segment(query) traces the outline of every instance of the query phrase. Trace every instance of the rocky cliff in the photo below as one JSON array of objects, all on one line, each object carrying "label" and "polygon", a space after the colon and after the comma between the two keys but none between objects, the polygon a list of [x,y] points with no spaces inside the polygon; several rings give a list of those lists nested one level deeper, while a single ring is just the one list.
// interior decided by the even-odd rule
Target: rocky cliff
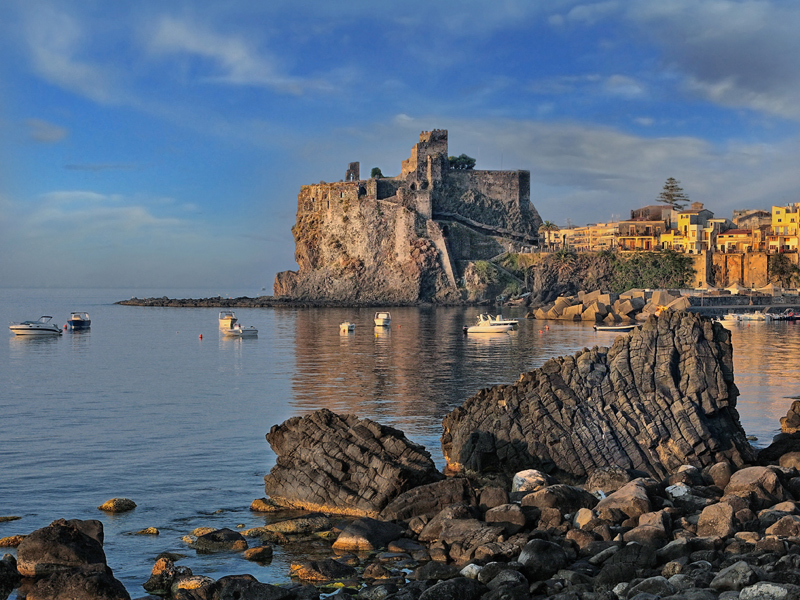
[{"label": "rocky cliff", "polygon": [[442,447],[450,470],[469,472],[501,471],[510,474],[526,468],[535,468],[582,477],[596,469],[614,466],[642,471],[661,479],[685,463],[701,467],[725,460],[738,466],[754,458],[735,409],[738,391],[733,381],[732,349],[729,332],[720,325],[693,314],[666,311],[659,317],[651,317],[641,330],[618,337],[611,348],[597,347],[566,357],[552,359],[534,371],[522,374],[518,382],[481,391],[443,419]]},{"label": "rocky cliff", "polygon": [[470,297],[463,286],[464,271],[472,261],[486,259],[506,251],[518,251],[537,243],[541,219],[530,201],[530,177],[527,171],[454,171],[449,168],[446,130],[422,133],[409,158],[403,162],[400,176],[360,180],[358,163],[351,163],[344,181],[303,186],[298,197],[297,219],[293,230],[296,246],[295,257],[299,270],[277,273],[274,286],[274,295],[305,300],[331,300],[381,303],[460,302]]}]

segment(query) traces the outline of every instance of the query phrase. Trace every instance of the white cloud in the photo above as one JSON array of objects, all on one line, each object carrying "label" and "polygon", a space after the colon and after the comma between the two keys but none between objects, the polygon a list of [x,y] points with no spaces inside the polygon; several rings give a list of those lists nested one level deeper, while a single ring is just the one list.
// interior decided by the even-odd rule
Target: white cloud
[{"label": "white cloud", "polygon": [[800,25],[800,4],[752,0],[716,0],[705,2],[690,0],[677,0],[667,3],[658,1],[629,3],[626,17],[640,28],[640,33],[658,44],[664,53],[664,65],[684,75],[687,90],[716,104],[737,108],[743,108],[791,119],[800,119],[800,104],[796,101],[800,92],[800,63],[796,58],[800,53],[800,38],[796,35]]},{"label": "white cloud", "polygon": [[33,65],[38,74],[49,82],[85,96],[95,101],[106,104],[118,101],[120,88],[114,72],[80,58],[80,54],[92,39],[77,19],[46,4],[42,4],[25,12],[25,37]]},{"label": "white cloud", "polygon": [[[795,200],[800,186],[800,173],[793,164],[800,150],[800,139],[794,137],[772,145],[738,142],[718,146],[695,136],[643,137],[592,124],[509,120],[478,121],[436,117],[407,117],[384,128],[375,128],[377,136],[392,139],[435,127],[449,130],[450,149],[478,158],[477,169],[500,169],[522,169],[531,171],[531,199],[543,218],[562,223],[568,217],[576,224],[607,220],[611,214],[627,216],[630,210],[654,202],[668,176],[678,178],[691,199],[702,202],[717,215],[730,218],[733,208],[760,208]],[[393,164],[383,167],[385,173],[393,172]],[[397,163],[408,156],[400,155],[393,160]]]},{"label": "white cloud", "polygon": [[159,19],[147,41],[149,50],[154,54],[169,55],[183,55],[204,59],[213,66],[208,74],[202,75],[201,79],[208,82],[237,85],[245,85],[269,87],[282,92],[299,94],[309,88],[325,89],[331,86],[320,80],[306,80],[284,74],[278,57],[257,49],[254,44],[237,35],[224,35],[213,31],[201,23],[165,16]]}]

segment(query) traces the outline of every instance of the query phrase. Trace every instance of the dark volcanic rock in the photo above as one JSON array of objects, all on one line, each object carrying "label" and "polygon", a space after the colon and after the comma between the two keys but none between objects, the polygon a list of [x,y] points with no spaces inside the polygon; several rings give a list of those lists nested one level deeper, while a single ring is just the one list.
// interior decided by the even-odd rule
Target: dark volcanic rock
[{"label": "dark volcanic rock", "polygon": [[[17,549],[17,568],[22,577],[38,577],[58,572],[89,567],[103,569],[106,565],[106,559],[102,544],[102,524],[98,521],[81,522],[76,520],[68,521],[60,519],[43,528],[37,530],[24,538]],[[88,531],[95,535],[89,535],[83,531]]]},{"label": "dark volcanic rock", "polygon": [[399,495],[384,508],[381,514],[382,518],[388,520],[407,520],[420,515],[435,515],[447,507],[456,504],[464,504],[470,506],[477,506],[476,494],[467,478],[450,478],[445,480],[413,488]]},{"label": "dark volcanic rock", "polygon": [[227,528],[216,530],[198,537],[194,545],[197,552],[206,553],[221,551],[242,551],[247,549],[248,545],[246,540],[242,535],[237,532]]},{"label": "dark volcanic rock", "polygon": [[100,567],[96,569],[91,568],[69,571],[53,572],[42,578],[24,584],[20,591],[30,600],[130,600],[130,596],[121,582],[114,578],[110,568]]},{"label": "dark volcanic rock", "polygon": [[702,467],[726,460],[738,466],[751,462],[754,455],[741,426],[735,404],[738,391],[733,381],[732,347],[727,329],[695,314],[666,311],[659,317],[651,317],[641,330],[617,338],[611,348],[596,347],[571,356],[548,360],[541,368],[522,375],[518,382],[481,391],[445,417],[442,447],[450,470],[472,472],[501,471],[510,474],[530,467],[582,477],[600,467],[616,466],[643,471],[661,480],[685,463]]},{"label": "dark volcanic rock", "polygon": [[442,479],[429,454],[423,447],[408,440],[402,432],[367,419],[360,419],[353,415],[338,415],[326,409],[322,409],[303,417],[296,417],[272,428],[266,438],[278,456],[275,466],[265,478],[265,490],[271,499],[283,505],[335,513],[375,517],[393,499],[406,490]]},{"label": "dark volcanic rock", "polygon": [[292,575],[293,575],[304,581],[317,581],[321,582],[356,577],[358,572],[355,568],[332,559],[323,559],[304,562],[292,565]]},{"label": "dark volcanic rock", "polygon": [[366,517],[352,522],[343,530],[333,545],[334,550],[364,552],[371,551],[386,547],[391,542],[401,537],[404,531],[402,527],[390,522],[380,521]]},{"label": "dark volcanic rock", "polygon": [[253,575],[232,575],[223,577],[210,586],[211,597],[215,599],[224,600],[248,599],[261,600],[293,600],[296,596],[292,591],[278,586],[259,582]]},{"label": "dark volcanic rock", "polygon": [[20,576],[17,570],[17,565],[15,557],[6,553],[0,561],[0,598],[5,598],[19,582]]}]

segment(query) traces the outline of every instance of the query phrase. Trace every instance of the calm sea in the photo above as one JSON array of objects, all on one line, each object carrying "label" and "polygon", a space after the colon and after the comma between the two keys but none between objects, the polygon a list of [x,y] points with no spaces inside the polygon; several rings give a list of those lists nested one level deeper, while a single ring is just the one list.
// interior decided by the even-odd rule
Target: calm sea
[{"label": "calm sea", "polygon": [[[277,549],[273,562],[264,566],[244,561],[239,554],[197,555],[180,540],[198,526],[228,527],[265,525],[268,518],[249,512],[250,501],[263,496],[263,478],[276,460],[264,437],[272,425],[322,407],[370,418],[403,430],[409,438],[425,445],[441,468],[440,426],[443,416],[481,388],[517,380],[520,373],[541,365],[545,360],[596,345],[611,345],[614,335],[595,333],[588,324],[524,321],[513,334],[484,337],[463,336],[461,326],[472,322],[479,311],[473,308],[393,308],[391,329],[374,330],[371,309],[236,309],[240,323],[258,328],[257,339],[226,339],[218,333],[218,309],[139,308],[113,304],[133,296],[195,297],[257,295],[255,290],[0,290],[0,324],[50,315],[63,326],[71,310],[90,312],[92,331],[44,338],[19,338],[6,331],[7,339],[0,347],[0,516],[17,515],[22,519],[0,524],[0,537],[30,532],[58,518],[100,519],[105,525],[107,562],[134,598],[141,595],[157,554],[166,550],[188,555],[181,563],[210,578],[249,572],[263,582],[288,582],[289,561],[308,549]],[[735,376],[741,392],[738,405],[744,430],[758,438],[756,445],[767,445],[800,388],[800,322],[733,325]],[[129,497],[139,506],[132,512],[112,517],[95,508],[111,497]],[[357,323],[354,334],[340,336],[337,325],[346,319]],[[162,532],[157,537],[130,535],[151,525]],[[523,317],[512,309],[506,315]]]}]

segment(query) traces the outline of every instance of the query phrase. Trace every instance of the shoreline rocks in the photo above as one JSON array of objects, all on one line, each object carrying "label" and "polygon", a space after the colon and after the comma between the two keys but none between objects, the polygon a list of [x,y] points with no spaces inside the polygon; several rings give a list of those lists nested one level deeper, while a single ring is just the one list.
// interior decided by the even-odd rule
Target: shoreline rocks
[{"label": "shoreline rocks", "polygon": [[402,432],[367,419],[360,419],[353,415],[338,416],[325,408],[303,417],[295,417],[271,428],[266,438],[277,455],[276,464],[265,478],[265,491],[272,501],[282,506],[364,517],[377,517],[385,506],[406,490],[443,479],[434,464],[429,453],[421,446],[408,440]]}]

